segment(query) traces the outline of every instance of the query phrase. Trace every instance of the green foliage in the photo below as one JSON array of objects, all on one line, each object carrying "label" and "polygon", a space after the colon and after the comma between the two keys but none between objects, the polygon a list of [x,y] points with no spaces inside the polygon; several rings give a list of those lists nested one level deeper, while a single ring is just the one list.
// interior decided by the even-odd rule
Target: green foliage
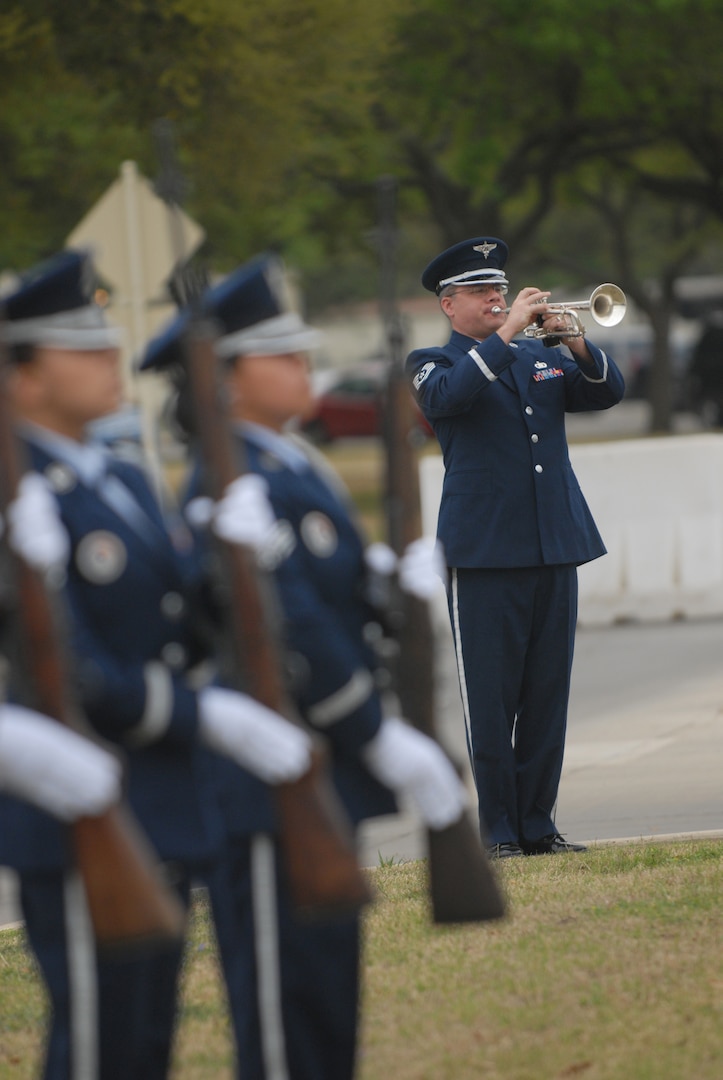
[{"label": "green foliage", "polygon": [[[637,275],[656,267],[659,250],[670,252],[670,229],[702,231],[707,221],[723,218],[723,68],[707,60],[723,42],[723,9],[713,0],[553,0],[523,9],[516,5],[459,4],[451,9],[446,0],[121,0],[11,0],[0,15],[0,156],[0,267],[21,266],[55,249],[131,157],[152,178],[158,169],[150,126],[161,115],[173,119],[190,188],[186,208],[208,231],[207,255],[219,271],[269,246],[284,250],[314,294],[314,306],[375,295],[374,179],[387,171],[400,177],[400,214],[409,240],[399,253],[404,288],[418,289],[419,266],[442,244],[484,231],[505,235],[521,265],[539,266],[554,234],[553,255],[564,262],[580,255],[572,240],[585,236],[583,274],[589,278],[605,246],[607,208],[600,205],[599,194],[615,188],[635,222],[635,250],[645,255]],[[699,211],[697,219],[678,214],[658,225],[667,204]],[[563,213],[566,229],[546,224]]]},{"label": "green foliage", "polygon": [[563,182],[581,166],[631,168],[642,148],[653,148],[646,170],[666,179],[671,143],[679,149],[678,176],[702,175],[704,144],[720,159],[723,74],[717,65],[701,63],[700,40],[722,41],[723,12],[705,0],[660,0],[650,3],[598,0],[582,5],[575,0],[552,0],[521,11],[513,5],[474,5],[452,20],[444,0],[426,0],[400,24],[397,49],[388,71],[390,86],[388,120],[405,146],[412,170],[423,186],[447,243],[481,230],[501,233],[518,247],[527,245],[543,216],[564,199]]},{"label": "green foliage", "polygon": [[[192,183],[188,209],[202,222],[209,235],[209,250],[221,269],[267,246],[287,247],[297,241],[313,262],[316,255],[302,240],[315,230],[321,206],[336,203],[327,178],[358,184],[357,162],[364,153],[371,177],[379,166],[364,134],[373,77],[368,60],[384,53],[388,18],[383,0],[246,0],[242,5],[232,0],[121,0],[111,5],[94,0],[28,0],[0,17],[0,60],[7,76],[0,91],[0,142],[5,166],[0,191],[0,266],[20,265],[55,247],[117,174],[121,161],[132,156],[150,177],[158,171],[150,131],[153,121],[163,115],[176,122],[182,160]],[[345,230],[337,219],[333,235]]]}]

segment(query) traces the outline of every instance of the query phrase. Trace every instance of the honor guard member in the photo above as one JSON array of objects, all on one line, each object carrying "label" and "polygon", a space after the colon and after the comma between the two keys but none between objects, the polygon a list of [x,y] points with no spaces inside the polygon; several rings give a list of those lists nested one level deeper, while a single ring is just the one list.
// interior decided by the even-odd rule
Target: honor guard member
[{"label": "honor guard member", "polygon": [[[123,748],[128,800],[185,905],[193,878],[205,873],[218,851],[221,833],[208,780],[206,745],[223,750],[268,781],[295,779],[310,766],[308,736],[244,695],[195,688],[190,666],[206,657],[196,647],[189,607],[197,588],[188,530],[170,530],[142,472],[132,464],[111,460],[103,450],[84,441],[87,424],[119,408],[121,393],[117,331],[106,324],[103,310],[94,303],[94,271],[87,252],[66,251],[28,274],[4,300],[3,334],[11,355],[10,389],[15,413],[33,467],[50,485],[69,539],[66,595],[75,679],[87,719],[100,735]],[[182,944],[162,952],[113,960],[96,955],[79,880],[66,863],[65,835],[60,824],[23,802],[4,806],[6,861],[19,871],[21,904],[28,936],[48,988],[52,1011],[44,1074],[47,1080],[159,1078],[167,1076]]]},{"label": "honor guard member", "polygon": [[440,442],[445,470],[437,530],[449,565],[448,599],[472,765],[478,796],[481,822],[492,846],[489,854],[502,857],[583,850],[559,835],[553,816],[562,766],[577,610],[577,566],[605,554],[605,548],[571,467],[565,433],[565,413],[607,409],[622,400],[625,385],[617,366],[604,352],[581,337],[567,339],[569,353],[517,335],[540,316],[546,331],[565,330],[570,316],[546,311],[549,293],[530,287],[521,290],[509,309],[505,309],[507,245],[495,237],[479,237],[456,244],[436,257],[423,272],[422,285],[436,294],[452,328],[447,345],[414,350],[406,364],[418,403]]},{"label": "honor guard member", "polygon": [[[287,434],[288,425],[312,405],[308,353],[321,339],[285,302],[281,263],[264,255],[238,270],[203,296],[200,310],[220,327],[215,351],[225,368],[235,435],[248,468],[261,479],[271,501],[267,524],[248,527],[241,511],[226,522],[227,538],[255,545],[265,567],[272,571],[283,614],[284,642],[293,676],[290,689],[301,716],[328,746],[336,785],[353,823],[395,811],[395,792],[410,797],[429,826],[442,829],[462,814],[466,792],[440,748],[396,716],[383,717],[381,699],[375,683],[375,660],[365,634],[375,615],[365,600],[366,569],[364,544],[339,480],[302,439]],[[240,1079],[256,1080],[348,1080],[354,1073],[359,1003],[359,915],[318,922],[301,921],[293,911],[279,863],[277,825],[267,789],[237,768],[226,768],[225,801],[227,848],[225,861],[209,884],[236,1035]],[[183,316],[147,350],[144,368],[173,367]],[[204,484],[198,475],[191,484],[189,511]]]}]

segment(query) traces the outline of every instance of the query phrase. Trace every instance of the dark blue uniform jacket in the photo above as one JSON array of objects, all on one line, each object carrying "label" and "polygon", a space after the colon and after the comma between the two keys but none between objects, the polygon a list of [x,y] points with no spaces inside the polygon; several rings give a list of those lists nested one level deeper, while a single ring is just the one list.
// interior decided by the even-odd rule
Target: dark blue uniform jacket
[{"label": "dark blue uniform jacket", "polygon": [[553,564],[580,564],[605,554],[605,549],[570,463],[564,424],[564,413],[607,409],[623,399],[624,381],[615,363],[588,341],[592,364],[580,364],[560,348],[549,348],[526,338],[507,344],[495,333],[481,343],[454,331],[446,346],[416,350],[408,357],[407,368],[421,409],[433,427],[443,453],[445,472],[437,530],[450,566],[470,568],[526,567]]}]

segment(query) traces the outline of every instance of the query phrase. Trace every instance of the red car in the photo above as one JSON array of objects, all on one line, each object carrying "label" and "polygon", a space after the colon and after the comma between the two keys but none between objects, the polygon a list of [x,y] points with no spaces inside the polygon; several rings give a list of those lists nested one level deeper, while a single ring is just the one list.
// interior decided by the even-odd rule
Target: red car
[{"label": "red car", "polygon": [[[382,431],[382,411],[383,393],[386,376],[386,364],[382,361],[368,361],[367,363],[333,372],[320,372],[318,376],[320,387],[315,409],[302,423],[302,432],[315,443],[326,443],[340,438],[378,436]],[[421,412],[418,409],[420,440],[431,437],[434,433]]]}]

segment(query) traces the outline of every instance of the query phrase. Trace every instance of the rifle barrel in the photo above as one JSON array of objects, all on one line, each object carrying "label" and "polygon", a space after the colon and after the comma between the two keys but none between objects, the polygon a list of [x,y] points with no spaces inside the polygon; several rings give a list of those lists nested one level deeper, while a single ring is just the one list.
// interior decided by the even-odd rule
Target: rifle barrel
[{"label": "rifle barrel", "polygon": [[[406,380],[403,365],[403,329],[395,301],[394,265],[397,242],[395,226],[395,183],[392,177],[382,177],[378,182],[381,245],[380,304],[387,335],[388,367],[383,430],[386,462],[386,507],[388,542],[399,556],[423,532],[417,458],[414,446],[415,417],[411,389]],[[433,920],[441,924],[498,919],[505,913],[505,902],[481,842],[479,830],[465,811],[457,822],[442,830],[426,830]],[[399,618],[395,620],[399,652],[397,662],[397,691],[404,716],[443,748],[438,735],[435,711],[435,640],[428,604],[397,588]]]}]

